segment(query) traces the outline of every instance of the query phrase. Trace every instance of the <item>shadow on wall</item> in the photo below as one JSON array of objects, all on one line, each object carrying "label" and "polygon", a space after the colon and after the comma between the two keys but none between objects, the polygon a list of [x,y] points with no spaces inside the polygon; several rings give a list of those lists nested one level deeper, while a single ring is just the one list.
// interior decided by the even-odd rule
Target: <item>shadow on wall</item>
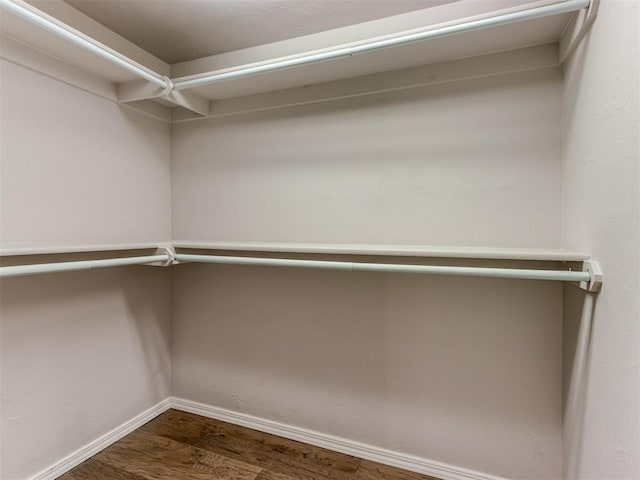
[{"label": "shadow on wall", "polygon": [[[590,36],[588,33],[581,44],[576,50],[571,58],[569,63],[565,64],[563,70],[564,83],[563,98],[562,126],[564,139],[571,138],[574,134],[572,130],[578,127],[579,123],[574,120],[579,113],[577,110],[577,103],[578,99],[581,95],[581,88],[583,88],[583,82],[575,80],[584,78],[585,59],[586,53],[589,50]],[[567,142],[563,140],[563,158],[567,159]]]},{"label": "shadow on wall", "polygon": [[[3,419],[2,434],[16,449],[12,463],[33,462],[33,458],[48,458],[54,461],[170,395],[170,272],[148,267],[125,267],[84,272],[69,272],[3,279],[0,286],[1,370]],[[57,451],[50,454],[32,451],[30,438],[37,432],[40,446]]]},{"label": "shadow on wall", "polygon": [[176,124],[172,124],[172,207],[174,239],[209,239],[266,242],[458,245],[552,248],[560,243],[560,212],[557,207],[561,199],[560,164],[561,75],[557,68],[336,101]]},{"label": "shadow on wall", "polygon": [[[552,138],[547,131],[531,127],[549,123],[551,98],[560,76],[556,70],[518,73],[446,84],[433,85],[366,96],[209,118],[202,121],[174,124],[173,149],[180,151],[190,144],[199,157],[190,161],[189,168],[214,162],[217,168],[292,171],[343,168],[345,164],[371,168],[372,162],[384,165],[391,160],[398,169],[398,162],[442,162],[470,163],[478,161],[478,156],[487,150],[493,158],[499,152],[509,152],[509,161],[526,165],[523,144],[536,143],[539,157],[541,145],[549,144]],[[537,103],[522,101],[533,96],[541,97]],[[550,94],[543,97],[537,92],[545,88]],[[519,105],[521,108],[505,108],[505,105]],[[479,108],[468,108],[478,103]],[[219,133],[212,136],[211,129]],[[246,140],[249,131],[251,142]]]},{"label": "shadow on wall", "polygon": [[124,267],[81,272],[68,272],[3,279],[0,285],[0,333],[2,408],[2,478],[26,478],[43,469],[170,395],[170,272],[150,267]]},{"label": "shadow on wall", "polygon": [[[138,161],[145,160],[157,162],[157,165],[149,165],[166,174],[168,183],[169,178],[170,162],[170,124],[151,115],[146,114],[122,104],[114,104],[119,111],[126,127],[120,135],[126,134],[132,137],[132,145],[134,145],[140,150],[137,152],[132,152],[130,155]],[[141,194],[145,192],[138,192]]]},{"label": "shadow on wall", "polygon": [[[138,289],[133,285],[125,285],[122,291],[126,306],[127,316],[136,334],[134,338],[139,342],[137,350],[144,358],[146,367],[144,379],[147,383],[147,391],[153,391],[153,402],[159,401],[170,395],[171,361],[171,270],[159,267],[138,266],[134,269],[142,271],[147,270],[146,275],[153,275],[154,282],[146,288],[146,301],[141,301]],[[156,284],[161,283],[162,287]]]},{"label": "shadow on wall", "polygon": [[[595,306],[597,295],[585,292],[571,285],[564,285],[563,290],[563,472],[563,479],[577,479],[576,467],[582,456],[581,452],[583,444],[582,434],[584,425],[590,364],[590,359]],[[585,127],[582,123],[574,120],[585,114],[580,112],[578,100],[583,95],[585,60],[591,37],[588,33],[564,67],[563,116],[562,126],[564,139],[563,144],[563,155],[564,162],[572,153],[570,149],[572,144],[565,140],[578,135],[576,129]],[[582,159],[585,170],[592,168],[593,159],[586,156]],[[577,231],[573,233],[578,237],[590,238],[589,233]],[[563,176],[572,176],[564,167]],[[567,199],[563,197],[563,202],[567,204]],[[577,228],[574,222],[572,228]]]},{"label": "shadow on wall", "polygon": [[590,352],[593,321],[597,294],[588,293],[570,285],[565,285],[563,292],[563,418],[564,478],[575,478],[574,471],[576,460],[580,458],[582,433],[586,403],[586,394],[588,383],[588,373],[590,366]]}]

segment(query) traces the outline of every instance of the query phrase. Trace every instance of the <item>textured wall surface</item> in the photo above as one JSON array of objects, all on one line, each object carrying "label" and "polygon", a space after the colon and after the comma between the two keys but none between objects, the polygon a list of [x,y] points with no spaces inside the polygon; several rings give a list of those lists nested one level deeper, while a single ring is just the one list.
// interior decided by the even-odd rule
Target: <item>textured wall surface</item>
[{"label": "textured wall surface", "polygon": [[[568,410],[573,413],[565,423],[565,474],[567,478],[585,480],[617,479],[632,480],[640,477],[640,174],[640,112],[639,107],[640,9],[637,0],[604,0],[591,32],[568,64],[565,74],[564,111],[563,198],[563,234],[565,247],[589,252],[601,263],[605,276],[604,286],[595,303],[591,336],[584,369],[575,371],[565,364],[565,390],[578,389],[582,392]],[[568,327],[567,348],[576,340],[575,323],[581,312],[584,299],[567,287],[565,298]],[[566,358],[573,366],[575,358]]]},{"label": "textured wall surface", "polygon": [[6,61],[1,62],[0,154],[3,160],[0,166],[0,244],[5,248],[119,244],[164,241],[170,239],[170,167],[169,128],[167,124],[143,115]]},{"label": "textured wall surface", "polygon": [[[170,392],[170,272],[148,266],[4,279],[0,285],[1,439],[0,477],[4,480],[21,480],[38,472],[166,398]],[[3,61],[2,66],[0,236],[3,248],[120,244],[166,240],[170,237],[169,200],[169,126],[19,66]]]},{"label": "textured wall surface", "polygon": [[517,247],[557,247],[560,242],[560,108],[561,78],[558,70],[549,69],[312,105],[173,125],[172,135],[172,189],[174,238],[179,240],[391,244]]},{"label": "textured wall surface", "polygon": [[0,477],[4,480],[22,480],[38,472],[166,398],[170,393],[170,296],[171,280],[169,271],[151,267],[127,267],[83,272],[72,272],[3,279],[0,285],[0,373],[2,396]]},{"label": "textured wall surface", "polygon": [[[174,269],[173,392],[178,396],[490,474],[523,479],[555,479],[561,476],[561,285],[547,283],[310,271],[241,267],[181,266]],[[561,76],[551,69],[292,108],[173,125],[172,135],[173,223],[176,240],[432,244],[525,247],[557,247],[560,241],[560,164]]]},{"label": "textured wall surface", "polygon": [[561,464],[561,286],[553,282],[451,278],[393,274],[374,274],[251,267],[185,265],[174,268],[173,361],[173,395],[465,468],[513,479],[559,479]]}]

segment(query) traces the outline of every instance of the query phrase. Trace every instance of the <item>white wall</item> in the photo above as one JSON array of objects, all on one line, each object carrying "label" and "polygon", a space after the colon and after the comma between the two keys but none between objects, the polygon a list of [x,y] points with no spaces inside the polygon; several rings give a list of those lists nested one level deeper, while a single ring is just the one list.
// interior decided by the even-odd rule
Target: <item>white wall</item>
[{"label": "white wall", "polygon": [[156,404],[170,395],[170,298],[171,280],[169,271],[152,267],[128,267],[82,272],[72,272],[4,279],[0,285],[0,372],[2,396],[0,477],[4,480],[21,480],[27,478]]},{"label": "white wall", "polygon": [[[639,118],[640,40],[639,35],[640,15],[638,2],[631,0],[603,0],[593,29],[566,67],[563,113],[564,142],[563,163],[563,241],[565,247],[589,252],[601,263],[605,276],[604,286],[595,303],[591,336],[584,375],[569,368],[564,382],[583,390],[577,404],[570,406],[581,414],[573,415],[565,426],[565,478],[585,480],[619,479],[632,480],[640,477],[640,234],[639,152],[640,132]],[[571,322],[565,348],[576,341],[575,320],[579,317],[583,298],[576,298],[577,292],[567,287],[564,298],[568,308],[567,321]]]},{"label": "white wall", "polygon": [[[1,441],[0,477],[4,480],[23,480],[152,406],[170,395],[170,271],[152,267],[123,268],[6,279],[0,285],[0,338]],[[116,104],[3,60],[1,64],[1,131],[0,238],[3,248],[50,247],[158,242],[170,238],[170,204],[169,125],[137,113],[119,108]]]},{"label": "white wall", "polygon": [[561,465],[561,287],[556,283],[375,274],[268,268],[201,266],[189,265],[174,268],[173,363],[173,395],[457,466],[514,479],[558,479]]},{"label": "white wall", "polygon": [[[558,479],[561,474],[561,285],[541,283],[304,271],[241,267],[183,266],[174,268],[173,391],[177,396],[235,410],[486,473],[521,479]],[[172,129],[173,215],[174,239],[216,241],[433,244],[522,247],[558,247],[560,240],[560,160],[561,80],[558,70],[548,69],[292,108],[177,124]]]},{"label": "white wall", "polygon": [[170,170],[169,125],[134,111],[121,108],[116,104],[9,62],[1,60],[0,137],[0,243],[4,249],[31,247],[56,247],[84,245],[127,244],[165,241],[170,239]]},{"label": "white wall", "polygon": [[509,247],[557,247],[560,242],[560,75],[556,69],[467,81],[345,100],[173,125],[172,140],[173,231],[175,239],[233,241],[500,246]]}]

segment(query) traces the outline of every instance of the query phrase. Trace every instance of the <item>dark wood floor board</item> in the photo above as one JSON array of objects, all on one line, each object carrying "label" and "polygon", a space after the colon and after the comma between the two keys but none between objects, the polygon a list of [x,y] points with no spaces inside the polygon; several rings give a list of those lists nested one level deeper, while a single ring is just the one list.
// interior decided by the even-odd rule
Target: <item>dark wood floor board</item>
[{"label": "dark wood floor board", "polygon": [[170,480],[178,478],[182,480],[254,480],[262,468],[226,457],[166,438],[144,432],[134,432],[97,455],[96,458],[104,463],[121,468],[149,480]]},{"label": "dark wood floor board", "polygon": [[365,460],[362,460],[359,468],[354,480],[438,480],[437,478],[416,473],[388,466]]},{"label": "dark wood floor board", "polygon": [[94,457],[84,462],[74,469],[58,478],[58,480],[141,480],[145,480],[143,477],[130,473],[123,469],[111,465],[105,464]]},{"label": "dark wood floor board", "polygon": [[356,458],[271,435],[220,421],[208,419],[191,414],[172,410],[141,428],[147,432],[188,443],[218,454],[264,467],[274,473],[289,474],[293,472],[302,480],[347,480],[357,470],[360,460]]},{"label": "dark wood floor board", "polygon": [[378,464],[317,447],[227,423],[175,410],[169,410],[101,452],[60,478],[60,480],[335,480],[439,480],[434,478]]},{"label": "dark wood floor board", "polygon": [[263,470],[256,478],[256,480],[299,480],[299,477],[271,471],[269,470]]},{"label": "dark wood floor board", "polygon": [[205,435],[218,431],[217,423],[207,418],[172,409],[170,409],[138,429],[139,431],[143,431],[191,445],[195,444]]},{"label": "dark wood floor board", "polygon": [[347,480],[352,478],[360,463],[360,459],[309,445],[268,434],[226,424],[220,423],[220,431],[205,435],[196,445],[202,448],[238,459],[242,458],[250,463],[263,466],[266,470],[289,475],[293,475],[301,480]]}]

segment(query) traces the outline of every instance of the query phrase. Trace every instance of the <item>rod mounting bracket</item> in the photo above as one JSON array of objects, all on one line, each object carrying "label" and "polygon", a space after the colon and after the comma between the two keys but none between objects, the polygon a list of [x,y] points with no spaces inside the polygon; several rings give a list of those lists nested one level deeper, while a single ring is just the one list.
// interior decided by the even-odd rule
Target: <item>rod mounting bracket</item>
[{"label": "rod mounting bracket", "polygon": [[590,273],[590,280],[586,281],[580,282],[579,286],[580,288],[589,292],[596,292],[600,291],[602,284],[602,271],[598,262],[593,260],[587,260],[583,262],[583,267],[582,271]]},{"label": "rod mounting bracket", "polygon": [[159,262],[152,263],[147,265],[156,266],[160,266],[165,267],[173,265],[175,262],[175,250],[173,246],[161,246],[156,249],[155,255],[167,255],[167,260]]}]

